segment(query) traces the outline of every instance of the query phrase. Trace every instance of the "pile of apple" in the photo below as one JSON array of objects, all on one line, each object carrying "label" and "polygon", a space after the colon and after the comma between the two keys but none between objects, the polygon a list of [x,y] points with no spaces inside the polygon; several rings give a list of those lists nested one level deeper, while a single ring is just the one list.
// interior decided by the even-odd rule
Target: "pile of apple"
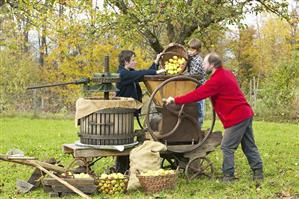
[{"label": "pile of apple", "polygon": [[67,171],[69,172],[63,173],[62,173],[60,177],[65,178],[72,178],[72,177],[77,179],[86,178],[91,178],[93,177],[88,174],[84,173],[76,174],[72,174],[74,173]]},{"label": "pile of apple", "polygon": [[175,171],[174,170],[170,170],[158,169],[160,170],[152,171],[154,170],[149,170],[145,172],[141,172],[140,175],[143,176],[159,176],[174,175],[175,173]]},{"label": "pile of apple", "polygon": [[92,177],[88,174],[84,173],[79,173],[81,174],[74,174],[74,178],[90,178]]},{"label": "pile of apple", "polygon": [[169,74],[174,75],[180,73],[182,71],[182,67],[183,67],[186,61],[184,58],[180,58],[177,56],[173,56],[173,57],[169,59],[169,60],[165,62],[165,69],[168,75]]},{"label": "pile of apple", "polygon": [[127,187],[128,179],[126,176],[120,173],[114,173],[110,174],[102,174],[99,179],[99,183],[98,185],[99,191],[106,194],[110,194],[121,193],[125,191]]}]

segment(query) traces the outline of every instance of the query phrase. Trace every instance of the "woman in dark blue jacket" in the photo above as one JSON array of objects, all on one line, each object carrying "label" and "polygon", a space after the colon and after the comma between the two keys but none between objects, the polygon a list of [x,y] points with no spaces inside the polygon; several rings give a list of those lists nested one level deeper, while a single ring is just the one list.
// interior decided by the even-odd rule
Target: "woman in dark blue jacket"
[{"label": "woman in dark blue jacket", "polygon": [[116,96],[125,97],[131,97],[141,102],[142,102],[142,93],[141,88],[139,84],[139,82],[143,80],[144,75],[155,75],[164,72],[164,70],[157,70],[158,68],[158,62],[160,55],[161,54],[159,54],[154,62],[149,69],[143,70],[136,70],[136,66],[137,62],[135,60],[135,56],[136,56],[134,52],[129,50],[123,50],[119,55],[119,67],[118,72],[120,75],[120,82],[117,83],[116,86],[118,90],[116,93]]},{"label": "woman in dark blue jacket", "polygon": [[[163,69],[158,70],[158,64],[161,54],[158,54],[156,59],[149,69],[143,70],[136,70],[136,63],[135,58],[136,54],[132,51],[128,50],[123,50],[119,55],[119,67],[118,72],[120,75],[120,82],[117,83],[116,86],[118,90],[116,93],[116,96],[123,97],[131,97],[141,102],[142,102],[142,91],[139,82],[143,80],[144,75],[153,75],[160,74],[166,71]],[[123,173],[129,169],[129,156],[118,156],[116,160],[116,168],[117,172]],[[137,115],[140,110],[136,111]]]}]

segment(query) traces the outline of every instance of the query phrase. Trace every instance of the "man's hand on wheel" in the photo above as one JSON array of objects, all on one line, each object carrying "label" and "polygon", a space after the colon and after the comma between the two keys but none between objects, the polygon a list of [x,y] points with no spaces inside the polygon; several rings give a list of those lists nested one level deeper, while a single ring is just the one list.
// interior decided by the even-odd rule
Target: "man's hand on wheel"
[{"label": "man's hand on wheel", "polygon": [[171,103],[174,103],[174,98],[170,96],[170,98],[169,96],[166,100],[165,98],[164,100],[166,104],[167,105]]}]

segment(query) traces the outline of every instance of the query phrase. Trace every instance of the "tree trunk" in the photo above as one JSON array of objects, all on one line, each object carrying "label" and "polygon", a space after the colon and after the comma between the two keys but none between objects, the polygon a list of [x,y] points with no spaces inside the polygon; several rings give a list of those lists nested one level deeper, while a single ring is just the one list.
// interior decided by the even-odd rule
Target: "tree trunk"
[{"label": "tree trunk", "polygon": [[28,22],[28,18],[25,18],[23,21],[24,24],[23,25],[24,28],[23,33],[24,38],[23,49],[24,52],[27,53],[29,52],[29,33],[27,29]]},{"label": "tree trunk", "polygon": [[39,53],[39,62],[40,66],[42,66],[43,68],[44,64],[44,59],[47,54],[47,46],[46,41],[45,28],[43,27],[41,31],[40,38],[39,36],[40,40]]}]

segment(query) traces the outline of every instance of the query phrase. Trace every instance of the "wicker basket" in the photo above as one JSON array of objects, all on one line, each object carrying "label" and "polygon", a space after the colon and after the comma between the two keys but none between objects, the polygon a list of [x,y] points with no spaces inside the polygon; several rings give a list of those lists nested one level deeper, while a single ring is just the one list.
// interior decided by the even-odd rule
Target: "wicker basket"
[{"label": "wicker basket", "polygon": [[167,61],[174,56],[177,56],[179,58],[184,58],[186,60],[185,64],[181,67],[182,69],[183,70],[179,73],[183,73],[185,70],[187,65],[188,55],[186,50],[182,45],[178,44],[173,44],[173,45],[166,48],[164,50],[162,53],[163,53],[160,59],[161,67],[162,68],[166,67],[165,66],[165,62]]},{"label": "wicker basket", "polygon": [[138,178],[141,185],[141,186],[146,193],[150,194],[154,193],[159,192],[166,189],[171,189],[175,188],[177,179],[177,174],[168,174],[170,175],[156,176],[147,176],[137,175]]}]

